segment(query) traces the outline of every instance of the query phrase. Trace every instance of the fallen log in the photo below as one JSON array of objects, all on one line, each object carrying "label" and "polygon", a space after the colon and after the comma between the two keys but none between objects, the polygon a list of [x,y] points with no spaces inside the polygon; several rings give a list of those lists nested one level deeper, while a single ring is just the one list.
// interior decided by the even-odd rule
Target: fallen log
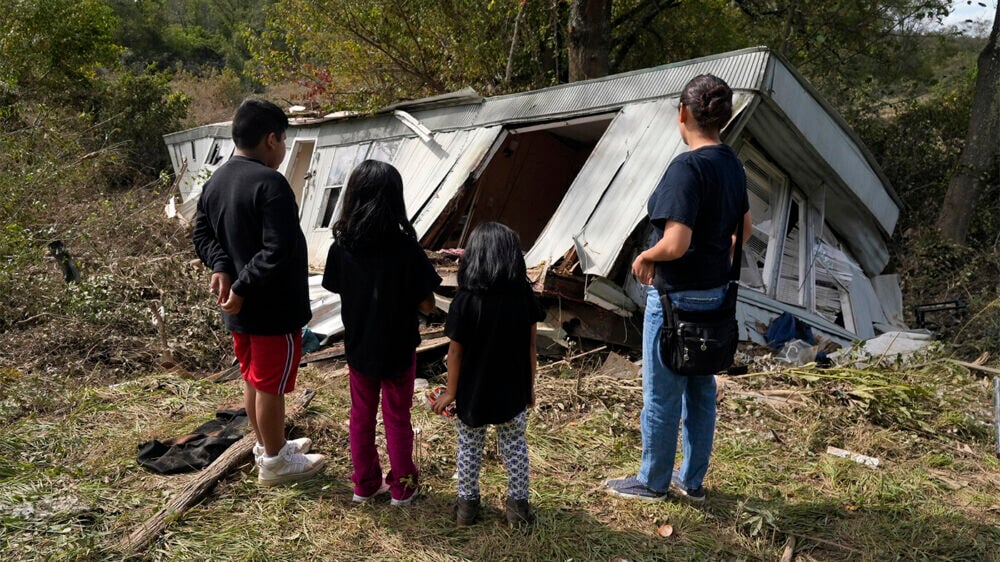
[{"label": "fallen log", "polygon": [[[252,432],[230,447],[208,467],[193,480],[163,508],[120,541],[116,548],[126,559],[139,555],[173,522],[179,519],[210,492],[218,482],[233,470],[249,461],[256,441],[256,436]],[[302,415],[317,392],[308,389],[301,392],[289,406],[285,422],[289,424]]]}]

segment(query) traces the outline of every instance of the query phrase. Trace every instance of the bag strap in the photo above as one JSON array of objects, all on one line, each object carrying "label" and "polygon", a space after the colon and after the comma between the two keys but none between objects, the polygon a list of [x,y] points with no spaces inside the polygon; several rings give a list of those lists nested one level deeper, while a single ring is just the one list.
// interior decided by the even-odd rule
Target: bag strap
[{"label": "bag strap", "polygon": [[741,270],[743,237],[744,218],[742,215],[738,221],[738,225],[736,235],[735,245],[731,267],[730,276],[730,280],[733,282],[738,282],[740,277]]}]

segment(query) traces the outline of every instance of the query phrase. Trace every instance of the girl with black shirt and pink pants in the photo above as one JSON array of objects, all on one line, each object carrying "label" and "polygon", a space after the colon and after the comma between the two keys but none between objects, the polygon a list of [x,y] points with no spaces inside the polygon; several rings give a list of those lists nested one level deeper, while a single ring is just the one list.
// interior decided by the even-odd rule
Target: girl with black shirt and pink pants
[{"label": "girl with black shirt and pink pants", "polygon": [[532,293],[518,236],[509,228],[498,223],[484,223],[474,230],[461,260],[458,276],[459,289],[449,308],[446,331],[451,341],[448,353],[448,388],[431,406],[438,414],[452,402],[456,402],[458,449],[458,496],[455,507],[455,520],[460,525],[470,525],[478,519],[480,505],[479,476],[487,426],[495,425],[503,461],[508,477],[507,521],[512,527],[530,523],[528,459],[526,438],[527,408],[534,404],[534,383],[537,361],[535,341],[536,323],[546,316]]},{"label": "girl with black shirt and pink pants", "polygon": [[[352,172],[346,187],[341,217],[333,228],[335,240],[329,251],[322,284],[328,290],[340,294],[345,332],[345,353],[348,364],[351,395],[350,438],[355,502],[363,502],[389,490],[392,505],[408,505],[418,492],[418,471],[412,459],[413,433],[410,416],[415,378],[415,350],[419,343],[418,309],[429,313],[434,307],[433,291],[442,283],[417,240],[415,232],[406,215],[401,175],[392,165],[367,159]],[[376,419],[380,396],[391,470],[383,476],[375,443]]]}]

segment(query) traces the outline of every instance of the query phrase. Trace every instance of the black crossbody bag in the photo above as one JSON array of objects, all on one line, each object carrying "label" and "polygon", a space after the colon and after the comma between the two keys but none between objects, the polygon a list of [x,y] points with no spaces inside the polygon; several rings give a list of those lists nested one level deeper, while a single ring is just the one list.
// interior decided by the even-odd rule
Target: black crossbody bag
[{"label": "black crossbody bag", "polygon": [[660,291],[660,299],[665,320],[660,331],[660,353],[663,361],[674,373],[687,376],[708,376],[727,370],[733,363],[738,341],[738,325],[736,319],[736,309],[742,253],[743,231],[743,218],[740,217],[727,291],[722,304],[719,308],[708,311],[693,311],[679,310],[673,306],[668,293]]}]

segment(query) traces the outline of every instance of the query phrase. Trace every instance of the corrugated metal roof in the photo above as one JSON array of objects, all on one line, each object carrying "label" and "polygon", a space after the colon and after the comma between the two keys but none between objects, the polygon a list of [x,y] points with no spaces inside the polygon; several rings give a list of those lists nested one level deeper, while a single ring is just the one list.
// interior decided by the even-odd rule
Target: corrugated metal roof
[{"label": "corrugated metal roof", "polygon": [[561,85],[534,91],[489,98],[484,102],[475,119],[476,125],[554,117],[617,107],[630,103],[677,95],[691,78],[699,74],[710,73],[724,79],[733,90],[760,90],[771,53],[762,47],[735,52],[591,80]]}]

